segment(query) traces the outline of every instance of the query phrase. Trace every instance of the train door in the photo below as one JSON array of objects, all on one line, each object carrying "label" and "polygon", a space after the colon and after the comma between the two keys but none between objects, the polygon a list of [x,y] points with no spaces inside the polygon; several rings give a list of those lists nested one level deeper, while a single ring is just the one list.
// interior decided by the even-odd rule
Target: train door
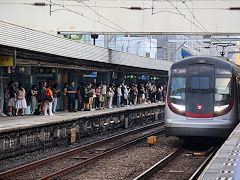
[{"label": "train door", "polygon": [[187,84],[186,105],[186,114],[187,118],[211,118],[213,117],[214,109],[214,78],[215,74],[214,69],[214,65],[208,64],[190,64],[188,67]]}]

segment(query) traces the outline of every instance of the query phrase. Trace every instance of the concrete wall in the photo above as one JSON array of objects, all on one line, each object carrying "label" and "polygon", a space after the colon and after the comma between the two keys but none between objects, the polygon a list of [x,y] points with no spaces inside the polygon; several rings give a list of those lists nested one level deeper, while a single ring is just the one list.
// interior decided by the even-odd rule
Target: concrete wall
[{"label": "concrete wall", "polygon": [[[66,145],[82,141],[81,137],[82,138],[94,134],[100,134],[111,129],[116,129],[120,127],[124,127],[126,128],[131,127],[149,122],[163,120],[164,113],[164,105],[156,105],[156,104],[148,107],[122,111],[104,114],[99,114],[95,116],[88,116],[73,120],[45,126],[31,127],[24,129],[13,130],[5,132],[0,133],[0,159],[32,151],[49,147],[57,146]],[[73,134],[71,133],[74,131],[76,132],[75,137],[75,142],[72,141]]]}]

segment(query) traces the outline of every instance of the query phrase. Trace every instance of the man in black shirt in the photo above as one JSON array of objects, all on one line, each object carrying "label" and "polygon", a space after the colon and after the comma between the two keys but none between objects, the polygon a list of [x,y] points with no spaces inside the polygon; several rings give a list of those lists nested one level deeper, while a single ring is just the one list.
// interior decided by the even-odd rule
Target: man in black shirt
[{"label": "man in black shirt", "polygon": [[134,86],[135,86],[133,82],[132,85],[130,87],[130,105],[133,105],[134,93]]},{"label": "man in black shirt", "polygon": [[71,83],[67,90],[68,100],[69,113],[70,112],[74,112],[72,111],[76,112],[75,107],[75,101],[76,93],[77,93],[76,89],[74,85],[75,85],[75,82],[73,81],[71,81]]}]

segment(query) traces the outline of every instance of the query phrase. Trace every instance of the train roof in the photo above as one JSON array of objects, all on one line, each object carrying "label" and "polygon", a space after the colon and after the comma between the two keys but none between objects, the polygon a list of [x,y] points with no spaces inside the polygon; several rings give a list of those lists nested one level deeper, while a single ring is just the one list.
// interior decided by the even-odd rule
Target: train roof
[{"label": "train roof", "polygon": [[200,60],[204,60],[208,62],[211,62],[215,64],[221,63],[226,64],[232,65],[232,63],[230,63],[230,62],[227,58],[212,56],[190,56],[192,57],[187,57],[183,59],[180,61],[176,62],[177,65],[177,63],[182,64],[182,63],[185,64],[191,63],[195,61],[198,62]]},{"label": "train roof", "polygon": [[208,62],[210,62],[216,64],[220,64],[228,66],[231,66],[236,74],[240,74],[240,67],[233,62],[229,61],[229,59],[225,57],[207,56],[193,56],[185,58],[180,61],[176,62],[171,66],[173,67],[180,66],[182,67],[187,64],[190,63],[195,62],[199,62],[199,60],[204,60]]}]

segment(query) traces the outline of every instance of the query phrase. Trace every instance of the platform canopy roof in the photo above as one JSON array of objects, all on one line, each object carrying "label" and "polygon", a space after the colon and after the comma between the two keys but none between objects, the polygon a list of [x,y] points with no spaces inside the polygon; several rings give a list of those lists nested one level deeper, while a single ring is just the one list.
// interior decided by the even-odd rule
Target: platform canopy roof
[{"label": "platform canopy roof", "polygon": [[113,65],[119,66],[139,68],[158,71],[168,71],[172,63],[171,61],[163,60],[152,59],[140,56],[130,54],[113,50],[107,48],[99,47],[79,42],[61,37],[34,30],[20,26],[0,21],[0,45],[3,46],[16,48],[33,52],[39,54],[43,53],[47,55],[53,55],[59,57],[64,57],[67,61],[73,58],[76,62],[78,59],[80,63],[82,60],[97,64]]}]

